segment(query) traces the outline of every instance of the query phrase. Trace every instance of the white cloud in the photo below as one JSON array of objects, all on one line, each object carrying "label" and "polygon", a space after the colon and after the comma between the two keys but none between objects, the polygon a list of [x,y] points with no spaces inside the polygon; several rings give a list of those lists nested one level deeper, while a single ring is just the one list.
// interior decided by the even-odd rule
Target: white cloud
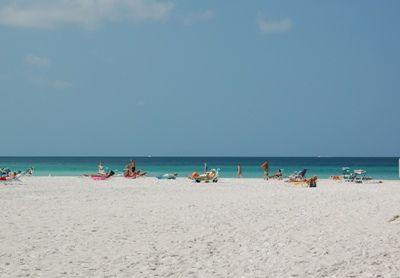
[{"label": "white cloud", "polygon": [[208,21],[214,18],[215,15],[213,11],[211,10],[207,10],[205,11],[194,13],[189,14],[183,17],[183,23],[186,25],[192,25],[196,23],[201,22]]},{"label": "white cloud", "polygon": [[262,33],[267,34],[282,33],[290,31],[292,28],[292,21],[289,19],[284,19],[276,21],[272,21],[266,20],[259,18],[258,20],[258,24],[259,28]]},{"label": "white cloud", "polygon": [[137,21],[163,21],[167,19],[174,6],[172,2],[163,2],[152,0],[1,0],[0,7],[0,24],[17,27],[34,28],[51,28],[66,25],[77,25],[91,28],[101,23],[108,22]]},{"label": "white cloud", "polygon": [[40,68],[48,68],[52,66],[52,62],[49,58],[36,56],[31,54],[30,54],[26,56],[25,61],[28,64],[35,67]]}]

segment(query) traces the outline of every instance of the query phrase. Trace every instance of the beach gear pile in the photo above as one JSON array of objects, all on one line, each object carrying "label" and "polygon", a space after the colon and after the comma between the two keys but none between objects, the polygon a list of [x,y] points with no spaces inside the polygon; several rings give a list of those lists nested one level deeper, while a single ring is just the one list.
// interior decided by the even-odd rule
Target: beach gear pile
[{"label": "beach gear pile", "polygon": [[361,169],[351,170],[351,168],[347,167],[343,167],[342,170],[342,175],[331,176],[331,179],[338,181],[352,182],[359,183],[363,183],[363,182],[372,180],[372,178],[367,176],[367,172],[365,170]]},{"label": "beach gear pile", "polygon": [[157,176],[157,179],[161,179],[174,180],[177,178],[178,174],[176,173],[167,173],[159,176]]}]

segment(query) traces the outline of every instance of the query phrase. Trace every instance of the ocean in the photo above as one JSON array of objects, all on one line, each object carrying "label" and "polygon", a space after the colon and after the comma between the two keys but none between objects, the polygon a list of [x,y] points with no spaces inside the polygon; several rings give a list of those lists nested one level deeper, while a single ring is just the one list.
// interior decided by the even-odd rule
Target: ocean
[{"label": "ocean", "polygon": [[349,167],[353,169],[363,169],[367,171],[367,175],[377,179],[399,179],[399,166],[398,158],[382,157],[377,158],[361,157],[0,157],[0,167],[6,167],[12,170],[24,170],[29,167],[35,167],[35,175],[40,176],[78,176],[87,173],[92,173],[97,171],[97,164],[101,162],[117,173],[122,173],[125,166],[131,159],[137,161],[137,168],[147,172],[149,176],[155,176],[170,172],[178,173],[182,177],[188,176],[195,171],[202,171],[206,162],[209,169],[215,168],[219,168],[222,177],[231,178],[236,176],[237,165],[242,164],[244,178],[253,178],[262,177],[262,171],[260,166],[264,161],[268,161],[270,165],[270,172],[273,173],[278,169],[283,169],[285,176],[304,168],[308,169],[307,176],[316,175],[321,178],[328,178],[332,175],[340,175],[342,171],[342,167]]}]

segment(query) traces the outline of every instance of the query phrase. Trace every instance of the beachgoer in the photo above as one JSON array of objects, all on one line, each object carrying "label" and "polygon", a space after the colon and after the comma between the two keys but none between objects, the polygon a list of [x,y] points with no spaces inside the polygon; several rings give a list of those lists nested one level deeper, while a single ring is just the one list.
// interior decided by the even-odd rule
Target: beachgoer
[{"label": "beachgoer", "polygon": [[31,167],[27,169],[25,174],[28,176],[32,176],[34,173],[34,167]]},{"label": "beachgoer", "polygon": [[242,172],[242,168],[241,164],[238,164],[237,169],[237,176],[238,178],[242,178],[243,176]]},{"label": "beachgoer", "polygon": [[281,169],[277,169],[279,170],[275,173],[274,177],[280,179],[283,177],[282,170]]},{"label": "beachgoer", "polygon": [[130,164],[128,166],[128,176],[133,176],[136,171],[136,162],[132,160],[131,160]]},{"label": "beachgoer", "polygon": [[107,175],[107,173],[103,164],[102,163],[101,161],[98,165],[98,173],[101,175]]},{"label": "beachgoer", "polygon": [[133,174],[136,170],[136,162],[132,160],[130,164],[130,170]]},{"label": "beachgoer", "polygon": [[312,177],[310,180],[309,178],[308,184],[309,182],[309,187],[317,187],[317,181],[318,177],[316,176]]},{"label": "beachgoer", "polygon": [[264,179],[267,179],[268,181],[269,177],[269,165],[268,161],[266,161],[260,166],[263,170],[264,174]]},{"label": "beachgoer", "polygon": [[124,174],[125,177],[133,177],[136,173],[137,175],[136,170],[136,162],[132,160],[131,160],[129,164],[126,167]]},{"label": "beachgoer", "polygon": [[208,172],[208,167],[206,162],[204,162],[204,173]]}]

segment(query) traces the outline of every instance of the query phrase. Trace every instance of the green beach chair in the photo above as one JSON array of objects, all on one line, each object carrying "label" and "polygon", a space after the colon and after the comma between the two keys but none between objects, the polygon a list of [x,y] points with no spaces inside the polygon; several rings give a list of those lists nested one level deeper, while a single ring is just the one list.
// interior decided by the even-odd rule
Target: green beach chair
[{"label": "green beach chair", "polygon": [[342,169],[342,173],[343,179],[344,181],[349,182],[353,181],[355,177],[355,175],[351,170],[349,167],[343,167]]},{"label": "green beach chair", "polygon": [[355,174],[354,181],[357,183],[363,183],[364,180],[366,180],[366,171],[361,169],[357,169],[359,170],[354,170],[354,176]]}]

